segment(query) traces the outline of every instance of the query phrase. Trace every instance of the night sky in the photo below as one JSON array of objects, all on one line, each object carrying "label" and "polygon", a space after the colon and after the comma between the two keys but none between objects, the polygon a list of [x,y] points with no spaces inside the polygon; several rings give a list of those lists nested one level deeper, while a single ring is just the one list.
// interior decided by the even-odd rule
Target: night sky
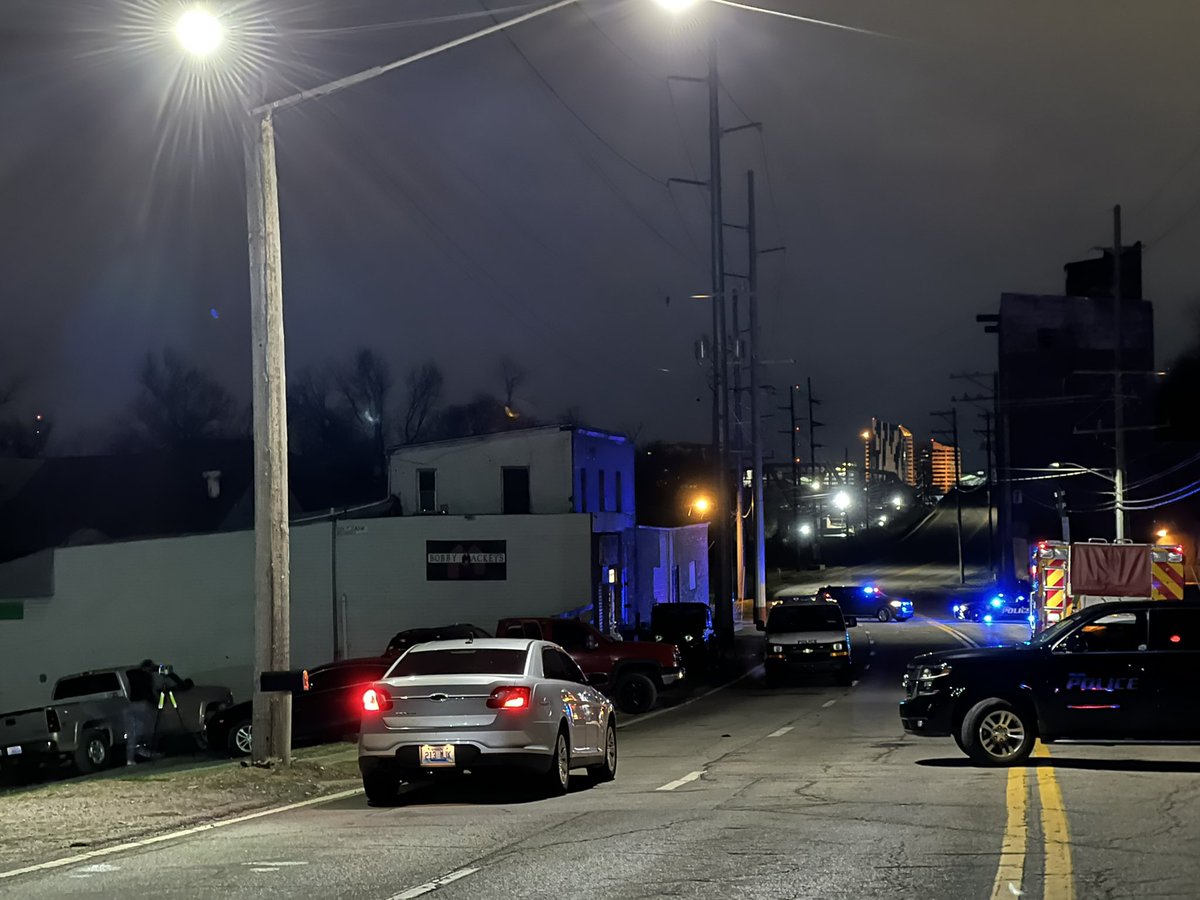
[{"label": "night sky", "polygon": [[[1007,291],[1061,292],[1063,264],[1110,240],[1110,205],[1124,204],[1127,241],[1146,240],[1146,294],[1155,301],[1160,365],[1191,341],[1198,281],[1191,265],[1200,236],[1200,5],[1193,0],[1009,2],[907,0],[773,3],[775,7],[895,36],[871,37],[723,7],[709,8],[718,29],[725,123],[764,122],[725,139],[726,221],[743,222],[745,170],[758,172],[761,246],[787,245],[787,253],[762,259],[764,359],[796,358],[767,372],[770,383],[814,378],[832,461],[873,415],[927,432],[930,412],[963,388],[948,373],[994,367],[994,343],[973,320]],[[704,27],[696,16],[671,16],[648,0],[589,0],[508,32],[487,39],[277,117],[289,371],[345,357],[360,344],[377,348],[398,372],[429,357],[444,368],[450,401],[500,387],[497,360],[512,356],[530,372],[518,404],[543,419],[578,404],[590,424],[671,439],[706,439],[710,406],[692,342],[707,330],[708,308],[688,295],[708,289],[706,196],[696,187],[664,185],[667,177],[707,177],[706,102],[703,86],[665,80],[668,74],[703,75]],[[241,399],[249,398],[248,281],[236,93],[256,58],[272,95],[382,63],[491,23],[470,0],[358,0],[213,4],[231,23],[248,22],[254,51],[211,81],[181,61],[165,30],[179,5],[141,0],[0,0],[0,214],[1,376],[24,375],[23,409],[52,414],[60,452],[98,439],[133,392],[136,363],[147,350],[171,346],[212,370]],[[741,233],[729,230],[727,269],[746,271]]]}]

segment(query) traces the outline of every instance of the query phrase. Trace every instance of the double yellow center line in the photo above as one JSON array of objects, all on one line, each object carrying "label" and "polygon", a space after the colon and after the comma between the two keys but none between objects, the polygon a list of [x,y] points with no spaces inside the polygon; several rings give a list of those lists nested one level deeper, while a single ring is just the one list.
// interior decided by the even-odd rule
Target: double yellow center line
[{"label": "double yellow center line", "polygon": [[[1075,900],[1074,882],[1068,822],[1062,792],[1052,767],[1042,762],[1035,768],[1041,818],[1041,828],[1044,853],[1042,900]],[[1021,765],[1008,769],[1006,793],[1007,817],[998,866],[992,892],[992,900],[1009,900],[1026,892],[1023,887],[1028,846],[1029,818],[1029,786],[1028,769]],[[1050,756],[1044,745],[1039,743],[1035,746],[1034,757],[1040,760],[1049,760]]]}]

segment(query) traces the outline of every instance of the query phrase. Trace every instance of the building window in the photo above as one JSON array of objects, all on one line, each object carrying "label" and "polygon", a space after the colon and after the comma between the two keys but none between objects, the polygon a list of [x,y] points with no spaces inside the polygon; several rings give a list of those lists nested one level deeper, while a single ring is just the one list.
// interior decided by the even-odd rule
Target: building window
[{"label": "building window", "polygon": [[695,560],[689,562],[689,589],[693,591],[697,590],[697,564]]},{"label": "building window", "polygon": [[579,473],[579,497],[576,505],[579,512],[585,513],[589,511],[588,506],[588,489],[587,468],[580,468]]},{"label": "building window", "polygon": [[615,511],[619,513],[623,512],[622,477],[622,472],[618,469],[615,473]]},{"label": "building window", "polygon": [[605,470],[600,469],[598,477],[599,510],[602,512],[607,511],[606,478]]},{"label": "building window", "polygon": [[431,513],[436,511],[436,469],[420,469],[417,473],[418,503],[418,513]]},{"label": "building window", "polygon": [[502,471],[502,485],[503,489],[502,510],[504,514],[519,515],[531,513],[530,488],[530,475],[528,467],[504,467]]}]

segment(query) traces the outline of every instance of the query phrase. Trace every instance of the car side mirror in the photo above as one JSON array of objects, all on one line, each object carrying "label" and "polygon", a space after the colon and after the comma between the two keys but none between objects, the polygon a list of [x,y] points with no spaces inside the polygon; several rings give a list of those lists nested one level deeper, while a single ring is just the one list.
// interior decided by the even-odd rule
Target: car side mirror
[{"label": "car side mirror", "polygon": [[589,634],[585,640],[585,648],[590,651],[597,649],[599,643],[595,636]]},{"label": "car side mirror", "polygon": [[846,616],[845,619],[845,624],[847,628],[853,628],[858,626],[857,618],[853,616]]}]

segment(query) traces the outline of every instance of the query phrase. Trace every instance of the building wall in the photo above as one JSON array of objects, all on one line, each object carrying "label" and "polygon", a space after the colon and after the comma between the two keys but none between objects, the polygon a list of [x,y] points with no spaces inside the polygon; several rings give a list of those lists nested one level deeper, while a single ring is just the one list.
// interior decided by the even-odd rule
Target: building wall
[{"label": "building wall", "polygon": [[572,436],[573,484],[574,508],[576,512],[587,512],[594,515],[596,532],[618,532],[632,528],[636,520],[635,485],[635,450],[631,442],[622,436],[577,429]]},{"label": "building wall", "polygon": [[[676,528],[661,528],[639,527],[635,530],[636,550],[636,568],[631,615],[626,624],[633,626],[649,620],[650,609],[655,603],[674,602],[709,602],[708,543],[708,524],[704,523]],[[678,573],[677,588],[675,573],[677,569]]]},{"label": "building wall", "polygon": [[391,494],[400,498],[403,515],[418,513],[418,470],[433,468],[436,472],[436,511],[445,506],[449,515],[496,515],[502,512],[503,467],[529,467],[531,514],[559,514],[572,512],[574,485],[572,479],[572,431],[555,428],[537,428],[398,448],[390,454],[389,485]]},{"label": "building wall", "polygon": [[[566,514],[557,516],[425,517],[364,520],[338,523],[335,584],[332,525],[321,522],[291,529],[291,660],[296,667],[313,666],[333,659],[334,596],[338,597],[347,656],[379,654],[393,633],[404,628],[467,620],[490,630],[503,615],[529,614],[554,615],[586,607],[590,603],[591,523],[587,516]],[[0,711],[44,703],[56,678],[85,669],[135,663],[147,657],[169,664],[198,683],[226,684],[242,699],[252,691],[254,533],[237,532],[62,549],[53,553],[53,594],[20,598],[24,618],[0,623]],[[505,540],[506,579],[490,581],[428,581],[426,566],[426,540],[462,541]],[[0,587],[27,577],[23,569],[0,565]]]},{"label": "building wall", "polygon": [[506,467],[529,467],[531,514],[589,513],[593,516],[595,532],[621,532],[633,527],[636,520],[634,473],[635,453],[632,443],[622,436],[582,429],[546,427],[399,448],[391,453],[389,472],[391,494],[400,498],[404,516],[419,511],[418,473],[424,469],[436,470],[436,510],[445,505],[450,515],[493,515],[502,513],[502,470]]}]

